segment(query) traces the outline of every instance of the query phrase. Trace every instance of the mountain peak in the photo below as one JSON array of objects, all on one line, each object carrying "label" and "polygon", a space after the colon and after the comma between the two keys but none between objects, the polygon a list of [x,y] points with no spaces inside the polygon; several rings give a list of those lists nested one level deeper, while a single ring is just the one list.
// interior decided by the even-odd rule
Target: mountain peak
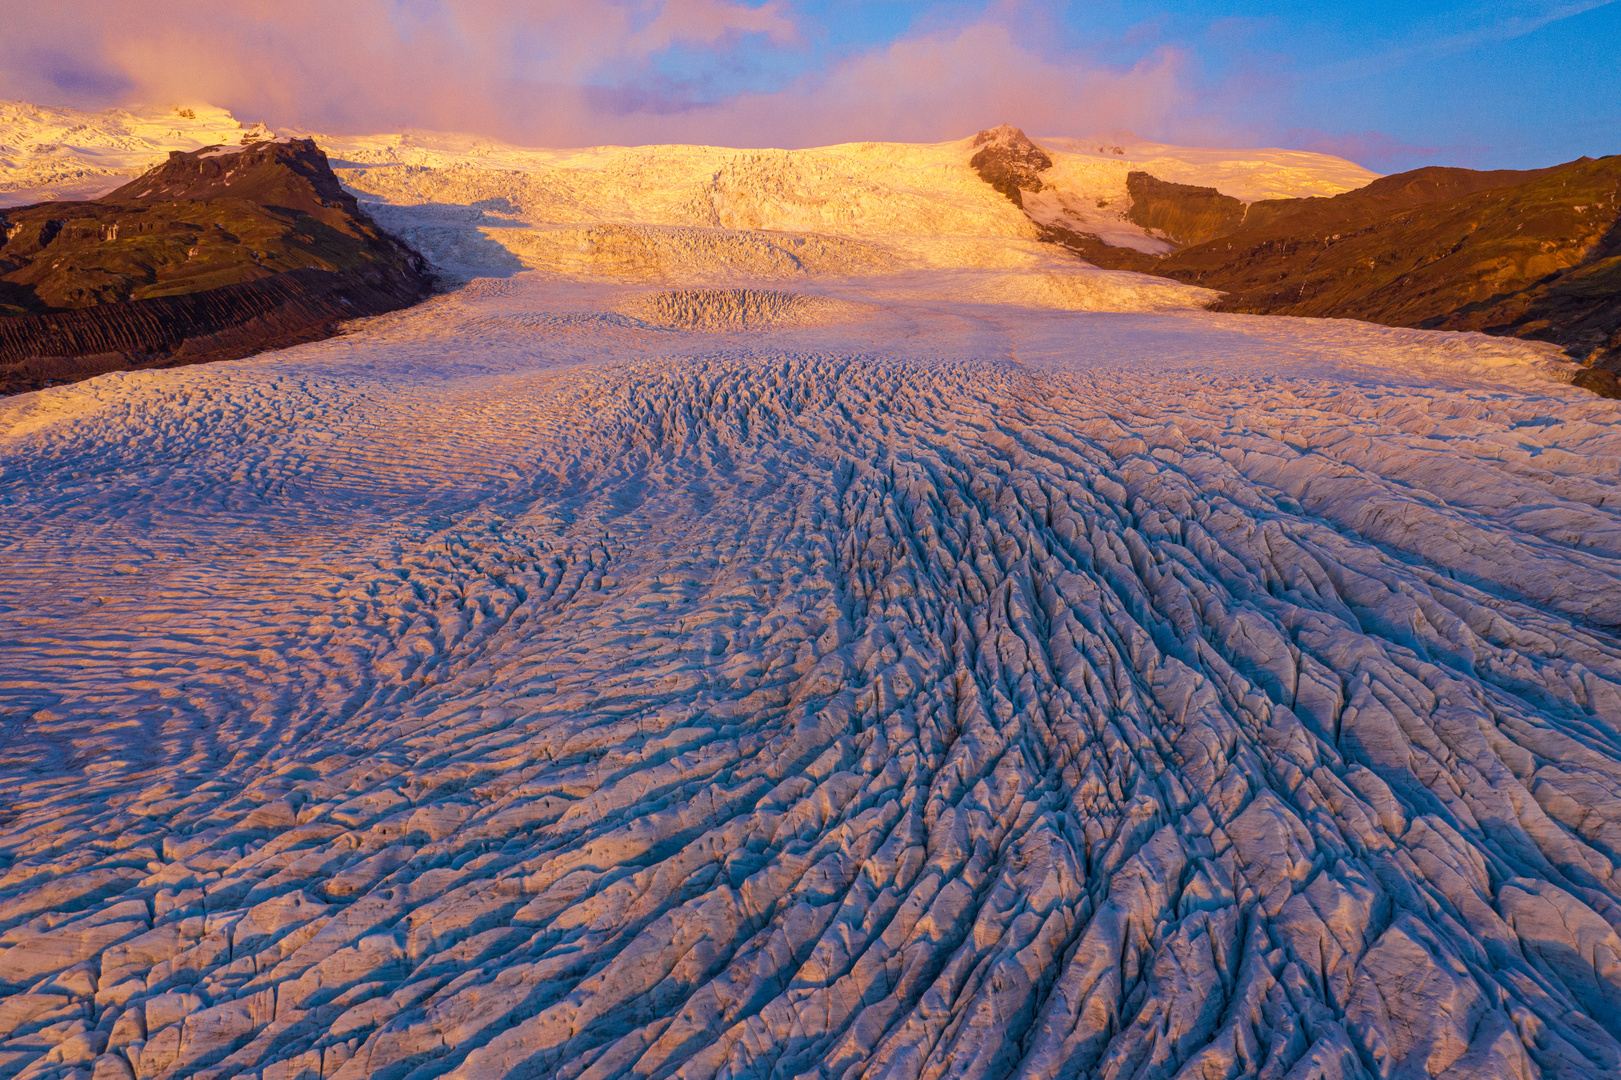
[{"label": "mountain peak", "polygon": [[1017,206],[1023,207],[1022,192],[1039,192],[1043,187],[1039,174],[1052,166],[1052,159],[1020,129],[1011,125],[1005,124],[978,132],[972,145],[978,150],[969,163],[988,184],[1006,196]]},{"label": "mountain peak", "polygon": [[294,138],[208,146],[191,152],[171,151],[167,160],[104,197],[105,202],[134,202],[246,198],[307,212],[338,204],[353,213],[357,208],[353,197],[343,190],[321,150],[312,139]]},{"label": "mountain peak", "polygon": [[994,127],[982,130],[975,135],[973,144],[976,148],[993,143],[1004,145],[1019,145],[1033,147],[1035,145],[1020,128],[1005,123]]}]

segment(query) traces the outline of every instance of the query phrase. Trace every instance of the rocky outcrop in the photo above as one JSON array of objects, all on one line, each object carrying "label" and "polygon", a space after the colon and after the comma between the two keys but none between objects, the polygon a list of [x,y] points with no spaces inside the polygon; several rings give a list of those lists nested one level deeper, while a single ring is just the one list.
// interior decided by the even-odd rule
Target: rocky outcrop
[{"label": "rocky outcrop", "polygon": [[1094,233],[1077,231],[1060,224],[1037,224],[1043,240],[1068,248],[1085,260],[1105,269],[1126,270],[1142,273],[1155,273],[1160,261],[1160,256],[1127,248],[1111,245]]},{"label": "rocky outcrop", "polygon": [[[1257,204],[1243,227],[1223,237],[1168,255],[1154,272],[1226,291],[1218,310],[1275,314],[1357,318],[1389,325],[1486,332],[1555,342],[1601,370],[1621,365],[1614,342],[1621,329],[1621,156],[1528,173],[1469,174],[1457,169],[1428,192],[1415,176],[1393,177],[1332,200],[1289,200],[1302,206]],[[1615,394],[1614,380],[1592,375],[1581,381],[1599,393]],[[1392,190],[1409,203],[1392,213]],[[1459,180],[1477,190],[1455,195]],[[1434,201],[1416,201],[1433,192]]]},{"label": "rocky outcrop", "polygon": [[399,309],[421,299],[421,292],[379,271],[330,272],[307,268],[184,295],[0,319],[0,390],[18,392],[48,383],[73,381],[114,370],[171,366],[238,357],[329,336],[347,319]]},{"label": "rocky outcrop", "polygon": [[1212,187],[1203,187],[1166,182],[1142,171],[1132,171],[1127,178],[1127,189],[1132,203],[1127,215],[1129,220],[1179,245],[1198,244],[1233,231],[1243,224],[1247,208],[1243,202]]},{"label": "rocky outcrop", "polygon": [[393,310],[420,300],[432,290],[426,265],[418,254],[373,224],[335,178],[322,151],[309,139],[172,153],[168,161],[98,201],[79,203],[50,203],[6,211],[0,251],[0,392],[16,392],[109,371],[234,358],[331,334],[343,319]]},{"label": "rocky outcrop", "polygon": [[976,135],[973,144],[976,151],[969,163],[986,182],[1018,206],[1023,207],[1022,192],[1039,192],[1043,187],[1039,174],[1052,166],[1052,159],[1018,128],[1005,124],[984,130]]}]

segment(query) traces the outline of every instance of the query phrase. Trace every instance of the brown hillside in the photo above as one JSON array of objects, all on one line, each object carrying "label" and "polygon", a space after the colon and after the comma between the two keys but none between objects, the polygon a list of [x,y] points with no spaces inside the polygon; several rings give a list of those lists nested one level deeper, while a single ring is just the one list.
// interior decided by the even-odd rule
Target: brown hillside
[{"label": "brown hillside", "polygon": [[1383,178],[1335,197],[1261,201],[1235,215],[1237,201],[1210,189],[1168,183],[1138,172],[1131,175],[1132,220],[1174,241],[1195,241],[1165,256],[1150,256],[1048,226],[1043,235],[1099,266],[1150,273],[1222,291],[1216,310],[1262,314],[1354,318],[1395,326],[1476,331],[1555,342],[1596,368],[1577,381],[1605,393],[1621,393],[1609,371],[1621,368],[1621,155],[1534,170],[1481,172],[1450,168],[1427,168]]},{"label": "brown hillside", "polygon": [[[1621,158],[1607,158],[1545,171],[1520,182],[1388,211],[1404,199],[1379,198],[1386,192],[1355,192],[1327,200],[1291,200],[1252,207],[1252,220],[1225,236],[1172,253],[1161,261],[1156,273],[1228,292],[1219,309],[1258,313],[1359,318],[1392,325],[1508,331],[1512,319],[1502,308],[1511,298],[1587,262],[1605,257],[1605,239],[1620,217]],[[1574,342],[1568,329],[1549,325],[1530,332],[1566,344],[1601,345],[1602,336]]]},{"label": "brown hillside", "polygon": [[1127,175],[1127,188],[1132,204],[1127,216],[1131,221],[1180,245],[1197,244],[1232,232],[1243,224],[1246,214],[1246,205],[1236,198],[1219,193],[1215,188],[1178,184],[1160,180],[1145,172],[1133,171]]},{"label": "brown hillside", "polygon": [[321,150],[308,139],[171,154],[168,161],[98,201],[49,203],[0,211],[0,391],[13,392],[111,370],[242,356],[330,333],[342,319],[403,307],[426,296],[432,286],[420,256],[376,226],[341,187]]}]

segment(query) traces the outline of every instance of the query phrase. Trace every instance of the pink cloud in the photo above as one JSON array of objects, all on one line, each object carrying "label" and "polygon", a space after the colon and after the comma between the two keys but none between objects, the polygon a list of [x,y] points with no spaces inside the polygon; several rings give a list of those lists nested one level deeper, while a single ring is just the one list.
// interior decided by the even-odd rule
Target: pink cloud
[{"label": "pink cloud", "polygon": [[1019,42],[1007,25],[984,20],[964,27],[900,40],[880,50],[854,57],[825,72],[809,75],[771,94],[745,94],[660,124],[661,129],[697,140],[707,131],[722,130],[740,145],[812,145],[854,140],[939,141],[960,137],[1006,121],[1035,132],[1082,133],[1106,126],[1155,127],[1186,103],[1179,86],[1180,54],[1165,49],[1124,72],[1046,59]]},{"label": "pink cloud", "polygon": [[676,44],[693,43],[713,44],[738,34],[761,34],[774,43],[785,44],[798,40],[799,29],[791,14],[780,0],[755,8],[733,3],[718,3],[713,0],[666,0],[650,23],[626,36],[621,48],[622,53],[631,56],[649,55]]},{"label": "pink cloud", "polygon": [[[0,46],[0,96],[88,106],[132,102],[225,105],[245,119],[313,130],[362,131],[410,127],[470,132],[539,145],[689,141],[748,146],[802,146],[853,140],[944,140],[1006,120],[1034,132],[1078,134],[1101,128],[1161,129],[1189,112],[1182,53],[1164,49],[1128,68],[1099,67],[1044,53],[1032,43],[1039,10],[1008,3],[966,24],[939,26],[806,74],[771,92],[743,92],[702,104],[688,101],[683,88],[647,75],[653,60],[672,47],[707,50],[723,58],[741,46],[795,49],[805,32],[784,0],[755,5],[725,0],[397,2],[393,0],[149,0],[137,6],[106,0],[59,0],[19,11]],[[50,41],[72,42],[72,60],[38,49]]]}]

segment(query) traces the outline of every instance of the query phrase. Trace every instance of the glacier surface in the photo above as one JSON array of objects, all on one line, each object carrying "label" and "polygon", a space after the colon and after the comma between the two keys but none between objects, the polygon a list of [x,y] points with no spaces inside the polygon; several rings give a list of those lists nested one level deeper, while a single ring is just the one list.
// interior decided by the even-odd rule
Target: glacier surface
[{"label": "glacier surface", "polygon": [[108,375],[0,403],[0,1077],[51,1078],[961,1078],[1614,1077],[1621,1069],[1621,432],[1614,405],[1574,389],[1551,348],[1478,336],[1206,313],[1199,289],[1088,268],[1036,246],[1019,214],[944,149],[854,147],[808,156],[692,148],[677,156],[604,151],[586,165],[350,164],[349,181],[465,286],[333,338],[242,362]]},{"label": "glacier surface", "polygon": [[1071,312],[828,287],[814,300],[757,290],[643,294],[525,273],[473,285],[345,336],[244,362],[102,377],[0,405],[5,820],[0,829],[0,1069],[9,1075],[711,1077],[1610,1076],[1621,1066],[1621,652],[1614,408],[1550,378],[1525,344],[1341,323],[1173,312]]}]

